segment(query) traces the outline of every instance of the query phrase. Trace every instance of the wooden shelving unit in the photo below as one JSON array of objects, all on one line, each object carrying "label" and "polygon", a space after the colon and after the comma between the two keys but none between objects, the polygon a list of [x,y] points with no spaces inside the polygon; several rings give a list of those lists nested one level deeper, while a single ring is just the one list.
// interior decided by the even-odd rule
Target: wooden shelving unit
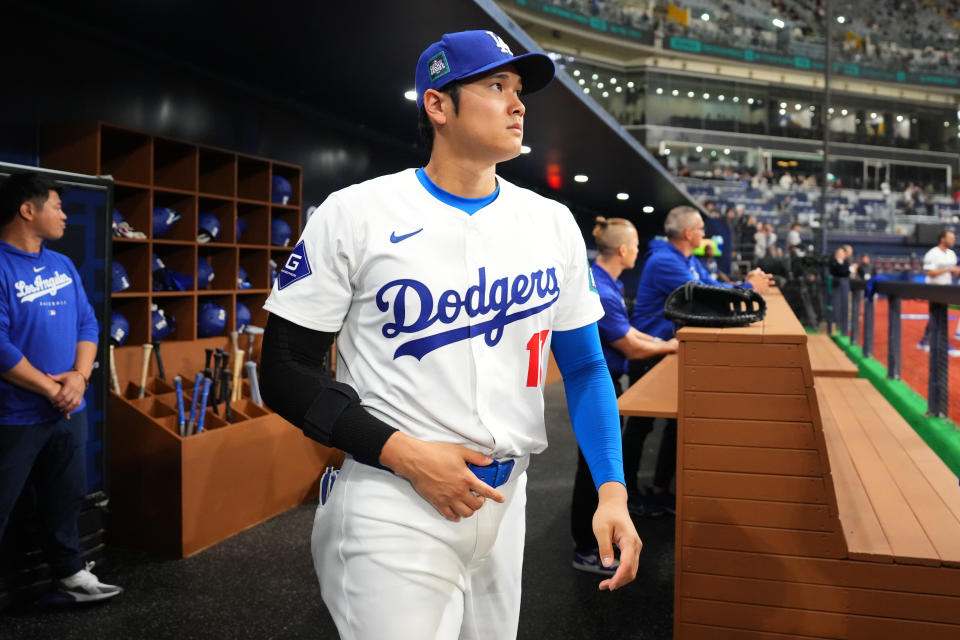
[{"label": "wooden shelving unit", "polygon": [[[124,266],[132,287],[111,295],[111,309],[125,316],[131,328],[124,346],[116,349],[115,360],[122,393],[112,392],[108,425],[112,540],[121,545],[166,555],[188,556],[317,495],[318,480],[326,466],[339,466],[343,454],[313,442],[271,410],[251,403],[247,380],[241,400],[232,404],[233,421],[206,409],[206,431],[185,437],[179,434],[173,376],[182,375],[185,401],[189,404],[194,376],[204,368],[205,348],[231,350],[229,333],[235,325],[236,302],[248,306],[252,324],[264,327],[267,314],[262,308],[271,290],[271,259],[282,266],[293,246],[271,245],[271,217],[279,217],[290,225],[293,245],[300,230],[302,175],[298,166],[137,131],[102,122],[46,127],[41,136],[41,164],[46,167],[114,178],[116,210],[146,239],[113,238],[112,258]],[[142,344],[151,341],[151,308],[154,304],[176,320],[176,330],[161,341],[166,378],[160,381],[154,359],[144,398],[138,398]],[[155,253],[169,269],[193,276],[194,286],[187,291],[153,291],[152,267]],[[227,310],[227,324],[221,336],[198,338],[197,311],[210,299]],[[163,237],[153,236],[152,211],[157,205],[174,209],[181,217]],[[207,211],[218,218],[222,230],[215,242],[198,243],[198,216]],[[272,176],[284,176],[292,186],[292,198],[286,205],[271,202]],[[214,281],[202,289],[196,285],[198,259],[207,259],[214,271]],[[238,266],[245,269],[251,289],[238,288]],[[259,360],[259,339],[253,345],[253,360]],[[246,337],[241,337],[239,347],[247,349]],[[247,228],[238,235],[240,220]]]},{"label": "wooden shelving unit", "polygon": [[[270,258],[280,265],[292,247],[270,244],[271,219],[282,218],[293,230],[290,245],[294,244],[301,225],[302,172],[299,166],[155,135],[99,121],[46,127],[41,135],[40,160],[45,167],[96,175],[112,175],[115,180],[115,207],[132,227],[148,236],[143,240],[113,238],[113,259],[123,265],[131,282],[131,288],[115,296],[114,310],[124,315],[132,327],[127,344],[136,345],[150,340],[150,305],[155,304],[177,320],[177,331],[165,340],[197,340],[196,313],[202,304],[197,298],[213,298],[225,307],[228,316],[225,336],[235,325],[235,304],[240,301],[250,309],[253,324],[263,326],[267,317],[261,306],[271,286]],[[171,269],[194,277],[192,290],[173,293],[152,291],[152,257],[154,253]],[[172,207],[181,217],[163,237],[153,237],[153,207]],[[221,224],[220,236],[212,243],[198,243],[198,214],[211,212]],[[214,292],[196,287],[197,257],[208,258],[215,271]],[[287,205],[271,202],[272,176],[284,176],[292,186],[292,198]],[[238,264],[246,270],[253,289],[239,289],[236,277]],[[247,225],[238,238],[238,219]]]}]

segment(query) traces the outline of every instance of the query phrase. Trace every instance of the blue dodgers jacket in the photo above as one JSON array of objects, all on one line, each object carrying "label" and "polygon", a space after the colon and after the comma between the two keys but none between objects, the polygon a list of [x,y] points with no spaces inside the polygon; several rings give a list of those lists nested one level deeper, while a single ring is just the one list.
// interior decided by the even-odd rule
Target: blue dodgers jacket
[{"label": "blue dodgers jacket", "polygon": [[[682,252],[666,240],[658,238],[651,241],[638,285],[635,304],[630,317],[631,324],[640,331],[665,340],[672,338],[674,333],[673,322],[665,318],[663,313],[666,300],[670,293],[686,282],[695,280],[711,286],[732,287],[730,283],[723,283],[713,279],[698,258],[693,256],[685,257]],[[745,288],[753,288],[748,284],[744,284]]]},{"label": "blue dodgers jacket", "polygon": [[[0,372],[8,371],[25,358],[41,372],[55,374],[71,369],[74,365],[77,341],[98,342],[98,324],[75,267],[65,255],[44,248],[38,253],[25,252],[0,240]],[[57,419],[59,414],[44,397],[0,380],[0,425],[36,424]]]}]

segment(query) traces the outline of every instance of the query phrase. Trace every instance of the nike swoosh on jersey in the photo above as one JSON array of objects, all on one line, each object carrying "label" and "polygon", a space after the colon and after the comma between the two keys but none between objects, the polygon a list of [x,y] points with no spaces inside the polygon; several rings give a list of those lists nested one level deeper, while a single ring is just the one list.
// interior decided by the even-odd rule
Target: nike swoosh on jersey
[{"label": "nike swoosh on jersey", "polygon": [[33,271],[36,273],[37,273],[45,269],[47,267],[43,266],[43,267],[36,268],[38,267],[33,267]]},{"label": "nike swoosh on jersey", "polygon": [[423,227],[417,230],[410,233],[404,234],[399,236],[394,232],[391,233],[390,241],[393,243],[398,243],[423,231]]}]

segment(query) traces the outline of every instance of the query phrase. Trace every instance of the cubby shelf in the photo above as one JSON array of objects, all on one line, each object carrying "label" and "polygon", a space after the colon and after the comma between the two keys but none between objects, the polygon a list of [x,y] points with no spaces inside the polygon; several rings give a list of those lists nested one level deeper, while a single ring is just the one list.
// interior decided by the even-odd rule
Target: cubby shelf
[{"label": "cubby shelf", "polygon": [[[88,174],[113,176],[115,184],[115,207],[134,230],[147,234],[145,239],[114,238],[113,259],[124,266],[132,287],[113,295],[123,304],[113,304],[113,310],[123,315],[125,308],[134,311],[127,345],[137,345],[150,336],[150,305],[175,306],[179,313],[193,313],[189,318],[176,317],[177,331],[164,340],[197,340],[198,297],[211,298],[227,307],[228,323],[222,335],[228,335],[238,299],[262,305],[270,286],[269,261],[274,252],[290,252],[301,229],[302,171],[299,166],[153,134],[95,120],[87,123],[49,126],[42,131],[40,157],[42,166]],[[184,291],[153,291],[151,260],[156,253],[169,269],[193,278],[193,285]],[[153,208],[170,207],[180,217],[161,238],[153,234]],[[212,242],[198,243],[198,218],[205,213],[213,214],[220,224],[220,235]],[[292,228],[288,247],[269,244],[272,218],[280,218]],[[199,289],[196,280],[198,258],[207,258],[216,274],[210,289]],[[288,204],[271,202],[273,176],[281,176],[290,183],[292,191]],[[240,289],[236,276],[237,266],[243,266],[254,289]],[[255,321],[266,315],[250,308]]]}]

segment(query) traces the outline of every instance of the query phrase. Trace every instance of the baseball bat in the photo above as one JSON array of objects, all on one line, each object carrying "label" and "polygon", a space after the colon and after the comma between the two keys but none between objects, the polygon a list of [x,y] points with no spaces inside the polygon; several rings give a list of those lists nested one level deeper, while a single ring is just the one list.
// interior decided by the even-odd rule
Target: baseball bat
[{"label": "baseball bat", "polygon": [[[227,423],[232,423],[232,411],[229,399],[225,404],[225,419]],[[228,385],[227,389],[227,393],[232,395],[232,389]],[[228,380],[225,377],[224,380]]]},{"label": "baseball bat", "polygon": [[192,394],[190,416],[185,433],[187,435],[191,434],[193,427],[196,423],[197,415],[197,405],[200,399],[200,394],[204,377],[202,373],[198,373],[196,376]]},{"label": "baseball bat", "polygon": [[220,386],[221,370],[221,364],[222,360],[219,355],[214,355],[214,374],[211,382],[213,390],[213,394],[210,394],[209,401],[214,413],[218,413],[218,390]]},{"label": "baseball bat", "polygon": [[153,345],[149,343],[142,344],[143,351],[142,356],[142,362],[138,398],[144,398],[146,390],[146,382],[152,348],[153,350]]},{"label": "baseball bat", "polygon": [[250,385],[251,397],[252,401],[259,406],[263,407],[263,402],[260,394],[257,373],[257,366],[255,362],[251,361],[247,361],[244,365],[247,373],[247,377]]},{"label": "baseball bat", "polygon": [[122,394],[119,382],[116,366],[114,349],[115,351],[115,347],[112,343],[109,347],[109,366],[112,386],[115,392],[119,395]]},{"label": "baseball bat", "polygon": [[213,351],[213,349],[207,348],[205,351],[205,363],[204,368],[205,370],[210,368],[210,362]]},{"label": "baseball bat", "polygon": [[237,331],[235,330],[230,332],[230,336],[232,351],[234,353],[239,350],[238,339],[239,335]]},{"label": "baseball bat", "polygon": [[208,377],[203,383],[202,399],[200,405],[200,413],[197,428],[197,433],[203,432],[206,412],[206,407],[211,385],[211,381]]},{"label": "baseball bat", "polygon": [[185,414],[183,396],[182,377],[178,375],[174,379],[177,405],[178,419],[178,427],[180,435],[184,437],[185,418]]},{"label": "baseball bat", "polygon": [[160,379],[165,381],[165,373],[161,356],[160,349],[160,345],[159,341],[154,341],[152,342],[154,354],[156,358],[158,376]]},{"label": "baseball bat", "polygon": [[243,352],[238,349],[234,352],[233,375],[232,388],[233,392],[231,400],[232,402],[240,400],[241,396],[242,386],[240,381],[243,364]]},{"label": "baseball bat", "polygon": [[226,395],[229,380],[229,376],[226,370],[226,363],[225,361],[221,376],[219,388],[217,395],[217,399],[215,402],[215,406],[221,402],[225,403],[225,410],[228,415],[229,411],[230,400]]}]

